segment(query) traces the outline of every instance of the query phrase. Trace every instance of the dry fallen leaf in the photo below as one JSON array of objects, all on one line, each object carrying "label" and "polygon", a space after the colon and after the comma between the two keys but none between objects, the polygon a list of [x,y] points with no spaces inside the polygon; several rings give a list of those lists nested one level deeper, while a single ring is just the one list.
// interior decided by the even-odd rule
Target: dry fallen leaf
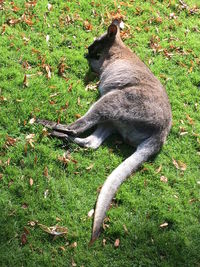
[{"label": "dry fallen leaf", "polygon": [[27,243],[27,237],[26,233],[23,233],[21,236],[21,244],[24,245]]},{"label": "dry fallen leaf", "polygon": [[124,223],[123,227],[126,234],[128,233],[128,230],[125,224]]},{"label": "dry fallen leaf", "polygon": [[45,189],[44,195],[45,200],[46,199],[48,195],[49,191],[48,189],[46,191]]},{"label": "dry fallen leaf", "polygon": [[29,84],[28,83],[27,75],[25,73],[24,77],[23,84],[24,87],[28,87]]},{"label": "dry fallen leaf", "polygon": [[51,77],[51,72],[50,67],[51,66],[45,65],[45,69],[47,73],[47,78],[50,79]]},{"label": "dry fallen leaf", "polygon": [[47,7],[49,12],[50,11],[51,11],[53,7],[52,4],[48,3]]},{"label": "dry fallen leaf", "polygon": [[67,165],[70,161],[71,158],[70,155],[69,155],[65,153],[64,152],[63,156],[58,156],[58,160],[64,164],[65,165]]},{"label": "dry fallen leaf", "polygon": [[162,165],[161,165],[156,169],[155,173],[158,174],[162,169]]},{"label": "dry fallen leaf", "polygon": [[162,224],[159,226],[162,228],[164,228],[168,226],[168,223],[166,222]]},{"label": "dry fallen leaf", "polygon": [[174,166],[178,169],[184,171],[187,169],[187,165],[181,161],[178,160],[177,162],[174,158],[173,160],[172,158]]},{"label": "dry fallen leaf", "polygon": [[37,223],[37,221],[29,221],[28,224],[29,226],[34,227]]},{"label": "dry fallen leaf", "polygon": [[106,244],[106,239],[103,239],[102,243],[104,247]]},{"label": "dry fallen leaf", "polygon": [[92,26],[87,19],[86,21],[85,19],[84,23],[84,27],[86,30],[87,31],[91,31],[93,27]]},{"label": "dry fallen leaf", "polygon": [[94,164],[90,164],[87,168],[86,166],[86,170],[91,170],[94,166]]},{"label": "dry fallen leaf", "polygon": [[168,182],[168,178],[164,176],[161,176],[160,179],[161,182],[166,183]]},{"label": "dry fallen leaf", "polygon": [[29,143],[32,148],[34,147],[33,142],[35,142],[35,140],[33,139],[35,136],[35,134],[30,134],[26,136],[26,139],[28,145]]},{"label": "dry fallen leaf", "polygon": [[120,241],[119,239],[116,239],[114,245],[114,247],[117,247],[115,248],[119,247]]},{"label": "dry fallen leaf", "polygon": [[75,116],[77,119],[81,118],[81,115],[79,114],[75,114]]},{"label": "dry fallen leaf", "polygon": [[76,267],[77,265],[72,257],[72,267]]},{"label": "dry fallen leaf", "polygon": [[89,84],[85,87],[85,91],[96,91],[97,89],[97,84]]},{"label": "dry fallen leaf", "polygon": [[40,224],[38,224],[41,229],[46,232],[52,235],[57,236],[64,235],[68,233],[68,229],[65,227],[59,226],[57,225],[49,227],[45,225],[38,223]]},{"label": "dry fallen leaf", "polygon": [[6,145],[9,146],[14,146],[16,144],[17,140],[16,138],[13,138],[9,136],[6,136]]},{"label": "dry fallen leaf", "polygon": [[29,121],[29,124],[34,124],[36,120],[35,118],[31,118]]},{"label": "dry fallen leaf", "polygon": [[48,168],[46,166],[44,169],[44,176],[47,177],[48,177]]},{"label": "dry fallen leaf", "polygon": [[187,114],[186,117],[188,121],[188,122],[190,125],[194,125],[194,122],[192,118]]},{"label": "dry fallen leaf", "polygon": [[34,179],[30,178],[29,181],[30,186],[32,186],[34,181],[32,180]]},{"label": "dry fallen leaf", "polygon": [[94,213],[94,209],[91,209],[88,213],[88,217],[91,218],[93,217]]},{"label": "dry fallen leaf", "polygon": [[77,242],[73,242],[70,246],[72,248],[76,248],[77,246]]}]

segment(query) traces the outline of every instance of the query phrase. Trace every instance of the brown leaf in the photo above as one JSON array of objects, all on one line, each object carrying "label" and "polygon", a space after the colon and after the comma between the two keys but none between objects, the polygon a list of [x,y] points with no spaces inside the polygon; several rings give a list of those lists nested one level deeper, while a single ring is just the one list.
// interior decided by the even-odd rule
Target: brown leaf
[{"label": "brown leaf", "polygon": [[118,239],[116,239],[114,245],[115,248],[118,248],[120,243],[120,240]]},{"label": "brown leaf", "polygon": [[3,177],[3,174],[1,172],[0,175],[0,181]]},{"label": "brown leaf", "polygon": [[77,119],[81,118],[81,115],[79,114],[75,114],[75,116]]},{"label": "brown leaf", "polygon": [[192,118],[187,114],[186,117],[190,125],[194,125],[194,122]]},{"label": "brown leaf", "polygon": [[37,1],[28,1],[30,2],[26,2],[25,5],[26,8],[35,7],[37,3]]},{"label": "brown leaf", "polygon": [[47,177],[48,177],[48,168],[46,166],[44,169],[44,176]]},{"label": "brown leaf", "polygon": [[94,209],[91,209],[88,213],[88,217],[91,218],[93,217],[94,213]]},{"label": "brown leaf", "polygon": [[70,161],[70,159],[66,157],[65,153],[64,152],[63,156],[58,156],[58,160],[64,164],[65,165],[67,165]]},{"label": "brown leaf", "polygon": [[124,223],[123,227],[126,234],[128,233],[128,230],[125,224]]},{"label": "brown leaf", "polygon": [[72,248],[76,248],[77,246],[77,242],[73,242],[70,246]]},{"label": "brown leaf", "polygon": [[9,136],[6,136],[6,145],[9,146],[14,146],[16,144],[17,140],[16,138],[13,138]]},{"label": "brown leaf", "polygon": [[166,222],[162,224],[159,226],[162,228],[164,228],[168,226],[168,223]]},{"label": "brown leaf", "polygon": [[26,233],[23,233],[21,236],[21,244],[24,245],[27,243],[27,237]]},{"label": "brown leaf", "polygon": [[27,209],[28,208],[28,204],[27,203],[23,203],[22,206],[23,209]]},{"label": "brown leaf", "polygon": [[156,169],[155,173],[158,174],[162,169],[162,165],[161,165]]},{"label": "brown leaf", "polygon": [[3,23],[1,35],[4,35],[6,30],[6,25],[4,24]]},{"label": "brown leaf", "polygon": [[164,176],[161,176],[160,179],[161,182],[166,183],[168,182],[168,178]]},{"label": "brown leaf", "polygon": [[7,24],[8,22],[8,25],[13,26],[21,22],[21,21],[20,17],[19,19],[12,19],[8,20]]},{"label": "brown leaf", "polygon": [[106,244],[106,239],[103,239],[102,243],[104,247]]},{"label": "brown leaf", "polygon": [[28,87],[29,84],[28,83],[27,75],[25,73],[23,81],[23,85],[24,87]]},{"label": "brown leaf", "polygon": [[45,69],[47,73],[47,78],[50,79],[51,77],[51,70],[49,65],[45,65]]},{"label": "brown leaf", "polygon": [[30,124],[34,124],[36,120],[35,118],[31,118],[28,123]]},{"label": "brown leaf", "polygon": [[91,170],[94,166],[94,164],[90,164],[90,166],[86,167],[86,170]]},{"label": "brown leaf", "polygon": [[41,224],[38,224],[41,229],[46,232],[50,234],[55,236],[64,235],[68,233],[68,229],[65,227],[59,226],[57,225],[49,227],[45,225]]},{"label": "brown leaf", "polygon": [[71,83],[68,89],[68,92],[71,92],[72,90],[73,85]]},{"label": "brown leaf", "polygon": [[32,178],[30,178],[29,181],[30,186],[32,186],[34,182]]},{"label": "brown leaf", "polygon": [[86,21],[85,19],[84,23],[84,27],[86,31],[91,31],[93,27],[92,26],[87,19]]},{"label": "brown leaf", "polygon": [[72,257],[72,267],[76,267],[77,265]]},{"label": "brown leaf", "polygon": [[178,169],[184,171],[187,169],[187,165],[181,161],[178,160],[177,162],[174,158],[173,160],[172,158],[174,166]]},{"label": "brown leaf", "polygon": [[53,7],[52,4],[48,3],[47,7],[49,12],[50,11],[54,8]]},{"label": "brown leaf", "polygon": [[28,224],[29,226],[34,227],[37,223],[37,221],[29,221]]}]

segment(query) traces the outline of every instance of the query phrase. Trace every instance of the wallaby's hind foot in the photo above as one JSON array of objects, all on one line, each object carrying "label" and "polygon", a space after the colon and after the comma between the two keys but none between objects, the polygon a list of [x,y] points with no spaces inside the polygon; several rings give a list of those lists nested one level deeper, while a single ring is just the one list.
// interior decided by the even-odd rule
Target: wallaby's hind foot
[{"label": "wallaby's hind foot", "polygon": [[83,147],[85,147],[89,148],[96,149],[102,144],[105,139],[113,133],[113,128],[107,126],[101,125],[100,124],[97,128],[91,135],[86,138],[74,138],[73,141],[74,142],[79,145]]}]

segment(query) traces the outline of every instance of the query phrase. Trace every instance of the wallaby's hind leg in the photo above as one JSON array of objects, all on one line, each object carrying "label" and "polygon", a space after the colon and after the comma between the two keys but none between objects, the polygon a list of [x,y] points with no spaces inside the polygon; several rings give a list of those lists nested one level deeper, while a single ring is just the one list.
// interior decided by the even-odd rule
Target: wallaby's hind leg
[{"label": "wallaby's hind leg", "polygon": [[113,128],[108,126],[103,125],[99,125],[97,128],[91,135],[86,138],[74,138],[73,141],[74,142],[81,146],[91,148],[96,149],[102,144],[105,139],[113,133]]},{"label": "wallaby's hind leg", "polygon": [[55,137],[61,139],[65,141],[71,141],[79,145],[79,146],[96,149],[102,144],[105,139],[113,133],[113,128],[108,126],[103,125],[99,125],[95,131],[89,136],[85,138],[80,138],[69,136],[67,134],[57,131],[52,131],[50,135],[53,137]]}]

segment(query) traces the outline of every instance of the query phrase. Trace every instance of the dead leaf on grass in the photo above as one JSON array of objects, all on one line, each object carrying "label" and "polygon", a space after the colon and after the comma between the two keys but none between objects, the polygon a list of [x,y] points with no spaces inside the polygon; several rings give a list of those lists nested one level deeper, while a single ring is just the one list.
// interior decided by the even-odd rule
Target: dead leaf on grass
[{"label": "dead leaf on grass", "polygon": [[91,209],[88,213],[88,217],[91,218],[93,217],[94,213],[94,209]]},{"label": "dead leaf on grass", "polygon": [[116,239],[114,245],[115,248],[118,248],[120,243],[120,239]]},{"label": "dead leaf on grass", "polygon": [[53,9],[53,5],[49,3],[48,2],[47,7],[48,11],[51,11]]},{"label": "dead leaf on grass", "polygon": [[172,158],[174,166],[178,169],[184,171],[187,169],[187,165],[181,161],[178,160],[177,162],[174,158],[173,160]]},{"label": "dead leaf on grass", "polygon": [[162,224],[159,226],[162,228],[164,228],[168,226],[168,223],[166,222]]},{"label": "dead leaf on grass", "polygon": [[94,164],[90,164],[87,168],[86,166],[86,170],[88,170],[88,171],[92,169],[94,166]]},{"label": "dead leaf on grass", "polygon": [[26,233],[23,233],[21,236],[21,244],[24,246],[27,242],[27,237]]},{"label": "dead leaf on grass", "polygon": [[43,231],[48,233],[54,236],[59,236],[64,235],[68,233],[68,228],[66,227],[59,226],[57,225],[48,227],[48,226],[38,223],[39,226]]},{"label": "dead leaf on grass", "polygon": [[77,246],[77,242],[73,242],[70,246],[72,248],[76,248]]},{"label": "dead leaf on grass", "polygon": [[84,26],[85,30],[89,32],[90,31],[91,31],[93,27],[89,22],[88,20],[85,20],[83,24],[84,24]]},{"label": "dead leaf on grass", "polygon": [[29,181],[30,186],[32,186],[34,182],[32,178],[30,178]]},{"label": "dead leaf on grass", "polygon": [[162,170],[162,165],[161,165],[156,169],[155,173],[157,174],[161,172],[160,171]]},{"label": "dead leaf on grass", "polygon": [[16,144],[17,140],[16,138],[13,138],[9,136],[6,136],[6,145],[9,146],[14,146]]},{"label": "dead leaf on grass", "polygon": [[161,176],[160,179],[161,182],[166,183],[168,182],[168,178],[164,176]]}]

